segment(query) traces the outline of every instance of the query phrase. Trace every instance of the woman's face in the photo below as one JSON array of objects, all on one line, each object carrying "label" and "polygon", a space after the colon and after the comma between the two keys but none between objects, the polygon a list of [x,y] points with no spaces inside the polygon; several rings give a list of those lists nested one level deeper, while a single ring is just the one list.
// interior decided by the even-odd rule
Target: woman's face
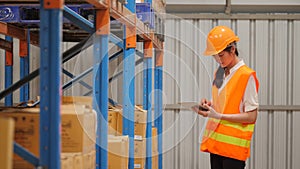
[{"label": "woman's face", "polygon": [[213,55],[214,59],[219,63],[222,68],[229,67],[227,68],[231,68],[231,65],[234,66],[234,65],[232,65],[233,64],[235,57],[234,53],[230,52],[232,51],[227,51],[225,50],[219,53],[220,54]]}]

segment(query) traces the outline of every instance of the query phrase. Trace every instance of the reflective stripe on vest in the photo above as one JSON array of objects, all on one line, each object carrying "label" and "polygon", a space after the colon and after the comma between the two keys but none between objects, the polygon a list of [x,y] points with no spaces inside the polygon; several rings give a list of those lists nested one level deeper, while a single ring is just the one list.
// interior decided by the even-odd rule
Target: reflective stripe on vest
[{"label": "reflective stripe on vest", "polygon": [[[239,138],[226,135],[222,134],[212,131],[205,130],[204,136],[211,139],[221,142],[234,145],[237,146],[248,148],[250,147],[250,140],[243,139]],[[209,133],[210,132],[212,133]]]},{"label": "reflective stripe on vest", "polygon": [[226,120],[213,119],[209,119],[212,121],[216,123],[218,123],[228,127],[230,127],[246,132],[253,132],[254,130],[255,125],[253,124],[249,124],[245,125],[240,123],[233,123]]}]

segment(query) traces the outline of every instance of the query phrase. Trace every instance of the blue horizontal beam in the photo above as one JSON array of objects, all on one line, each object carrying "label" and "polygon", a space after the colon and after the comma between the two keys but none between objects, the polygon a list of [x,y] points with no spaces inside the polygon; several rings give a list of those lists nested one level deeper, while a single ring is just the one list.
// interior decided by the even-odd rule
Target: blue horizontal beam
[{"label": "blue horizontal beam", "polygon": [[[124,71],[121,71],[115,74],[114,75],[113,77],[109,78],[109,81],[110,83],[124,73],[122,72]],[[138,60],[137,60],[135,64],[135,66],[139,65],[139,64],[143,63],[143,59],[142,58]]]},{"label": "blue horizontal beam", "polygon": [[21,157],[36,167],[39,165],[39,159],[31,153],[23,148],[23,147],[18,144],[14,142],[14,152]]},{"label": "blue horizontal beam", "polygon": [[[86,49],[93,44],[90,36],[89,38],[85,39],[63,53],[63,60],[62,62],[64,63],[73,58],[82,51]],[[2,91],[0,93],[0,100],[4,98],[6,96],[18,89],[23,85],[37,77],[40,74],[39,69],[38,69],[34,71],[27,76],[8,87],[4,88],[6,89]],[[110,41],[113,43],[117,44],[118,47],[123,48],[123,44],[122,40],[113,34],[110,34]]]},{"label": "blue horizontal beam", "polygon": [[71,21],[73,23],[84,30],[90,33],[93,33],[95,29],[94,28],[94,24],[83,17],[68,7],[66,6],[64,6],[63,15],[65,17]]},{"label": "blue horizontal beam", "polygon": [[[75,78],[77,76],[75,76],[71,73],[68,71],[64,69],[62,69],[62,72],[67,75],[67,76],[71,78]],[[92,87],[88,84],[83,81],[79,81],[80,84],[90,90],[92,90]]]},{"label": "blue horizontal beam", "polygon": [[110,36],[109,41],[114,44],[116,44],[119,48],[123,49],[124,44],[123,46],[123,40],[118,37],[115,35],[111,33]]},{"label": "blue horizontal beam", "polygon": [[[71,21],[76,25],[86,31],[90,33],[94,33],[95,27],[94,29],[94,24],[80,15],[78,14],[74,11],[68,7],[66,6],[64,6],[64,10],[63,13],[64,17],[65,17]],[[115,35],[114,34],[110,34],[109,39],[109,41],[117,45],[118,47],[123,48],[123,41]]]},{"label": "blue horizontal beam", "polygon": [[[84,40],[83,40],[69,49],[63,53],[62,63],[64,63],[68,61],[73,58],[82,51],[86,49],[90,46],[92,45],[92,41],[90,40],[91,38],[90,37]],[[0,100],[4,98],[6,96],[18,89],[23,85],[37,77],[40,73],[39,70],[41,69],[37,69],[29,74],[29,75],[21,79],[4,90],[0,92]]]},{"label": "blue horizontal beam", "polygon": [[79,75],[75,77],[75,78],[63,85],[62,89],[65,90],[69,89],[72,85],[78,82],[83,78],[93,71],[93,67],[92,67],[88,69]]},{"label": "blue horizontal beam", "polygon": [[111,62],[119,57],[123,52],[123,50],[121,50],[119,51],[114,54],[109,58],[109,62]]}]

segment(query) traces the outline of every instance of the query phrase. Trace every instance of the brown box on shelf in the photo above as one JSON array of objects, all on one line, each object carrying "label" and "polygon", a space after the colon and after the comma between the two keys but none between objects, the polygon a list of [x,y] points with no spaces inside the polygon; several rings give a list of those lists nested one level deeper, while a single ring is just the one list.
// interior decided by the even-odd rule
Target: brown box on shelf
[{"label": "brown box on shelf", "polygon": [[[14,141],[19,144],[32,153],[36,156],[39,156],[39,110],[38,108],[30,109],[23,109],[7,108],[1,112],[0,116],[10,117],[14,119],[15,123],[14,134]],[[18,169],[18,168],[23,169],[30,169],[35,168],[31,164],[24,160],[20,157],[18,155],[14,154],[13,161],[13,168]]]},{"label": "brown box on shelf", "polygon": [[66,156],[62,154],[61,157],[61,169],[71,169],[71,168],[73,169],[74,167],[73,157],[69,155]]},{"label": "brown box on shelf", "polygon": [[158,132],[156,127],[152,127],[152,169],[158,169],[158,139],[157,134]]},{"label": "brown box on shelf", "polygon": [[0,151],[1,149],[0,158],[0,168],[11,169],[13,165],[13,150],[14,132],[14,122],[12,118],[10,118],[0,117],[0,125],[1,123],[0,130]]},{"label": "brown box on shelf", "polygon": [[134,128],[135,126],[134,130],[134,134],[140,136],[142,136],[144,139],[146,136],[146,125],[148,124],[144,123],[134,123]]},{"label": "brown box on shelf", "polygon": [[94,150],[95,149],[96,127],[95,129],[96,123],[96,116],[95,112],[90,109],[78,108],[75,107],[76,110],[68,108],[65,107],[67,106],[62,106],[62,116],[61,120],[62,130],[62,152],[81,152],[86,153]]},{"label": "brown box on shelf", "polygon": [[108,126],[108,134],[116,135],[117,133],[117,120],[118,112],[114,111],[108,111],[108,120],[107,118]]},{"label": "brown box on shelf", "polygon": [[146,139],[141,139],[143,140],[135,140],[134,143],[134,168],[140,169],[144,169],[145,165],[146,149]]},{"label": "brown box on shelf", "polygon": [[152,154],[159,152],[158,151],[158,141],[157,132],[157,128],[156,127],[152,127]]},{"label": "brown box on shelf", "polygon": [[[89,153],[95,149],[95,122],[96,124],[95,113],[90,109],[85,109],[85,106],[80,106],[76,105],[75,108],[72,104],[72,106],[61,106],[62,113],[61,120],[62,127],[61,132],[62,152],[72,152]],[[23,147],[32,153],[39,158],[39,131],[40,123],[39,108],[9,108],[11,109],[6,108],[1,111],[0,116],[11,117],[15,120],[15,133],[14,140]],[[35,168],[26,161],[15,155],[13,165],[15,169],[30,169]]]},{"label": "brown box on shelf", "polygon": [[154,155],[156,156],[152,156],[152,169],[158,169],[158,155]]},{"label": "brown box on shelf", "polygon": [[93,99],[92,97],[84,96],[62,96],[62,103],[65,104],[80,104],[90,106],[88,107],[92,108]]},{"label": "brown box on shelf", "polygon": [[83,157],[82,153],[76,153],[75,155],[74,153],[73,160],[73,169],[84,169],[83,166],[84,168],[83,161]]},{"label": "brown box on shelf", "polygon": [[135,158],[134,161],[134,168],[137,169],[144,169],[145,167],[145,158]]},{"label": "brown box on shelf", "polygon": [[[146,137],[146,128],[147,116],[147,112],[145,111],[136,110],[135,112],[134,119],[134,123],[135,129],[134,134],[138,136],[145,137]],[[122,112],[119,112],[117,116],[117,131],[121,136],[123,129],[123,117]]]},{"label": "brown box on shelf", "polygon": [[129,146],[129,140],[128,136],[112,136],[108,137],[108,169],[127,169],[128,167]]}]

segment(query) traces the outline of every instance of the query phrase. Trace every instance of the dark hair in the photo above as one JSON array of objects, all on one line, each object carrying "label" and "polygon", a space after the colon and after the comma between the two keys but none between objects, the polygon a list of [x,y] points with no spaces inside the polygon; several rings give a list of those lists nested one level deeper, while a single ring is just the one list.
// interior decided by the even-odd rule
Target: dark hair
[{"label": "dark hair", "polygon": [[[222,85],[223,83],[223,79],[225,72],[224,68],[220,67],[222,66],[219,66],[216,73],[215,78],[213,82],[213,86],[214,85],[219,89]],[[235,53],[237,57],[239,55],[238,51],[236,47],[236,42],[234,42],[232,43],[223,50],[224,51],[230,52],[233,45],[234,47],[235,45]]]},{"label": "dark hair", "polygon": [[221,66],[219,66],[215,76],[215,78],[213,82],[213,86],[214,84],[218,89],[222,86],[223,82],[223,78],[225,73],[224,67],[223,69]]},{"label": "dark hair", "polygon": [[236,42],[234,42],[232,43],[223,50],[224,51],[230,52],[233,45],[234,47],[235,45],[235,53],[237,57],[239,54],[239,53],[236,46]]}]

